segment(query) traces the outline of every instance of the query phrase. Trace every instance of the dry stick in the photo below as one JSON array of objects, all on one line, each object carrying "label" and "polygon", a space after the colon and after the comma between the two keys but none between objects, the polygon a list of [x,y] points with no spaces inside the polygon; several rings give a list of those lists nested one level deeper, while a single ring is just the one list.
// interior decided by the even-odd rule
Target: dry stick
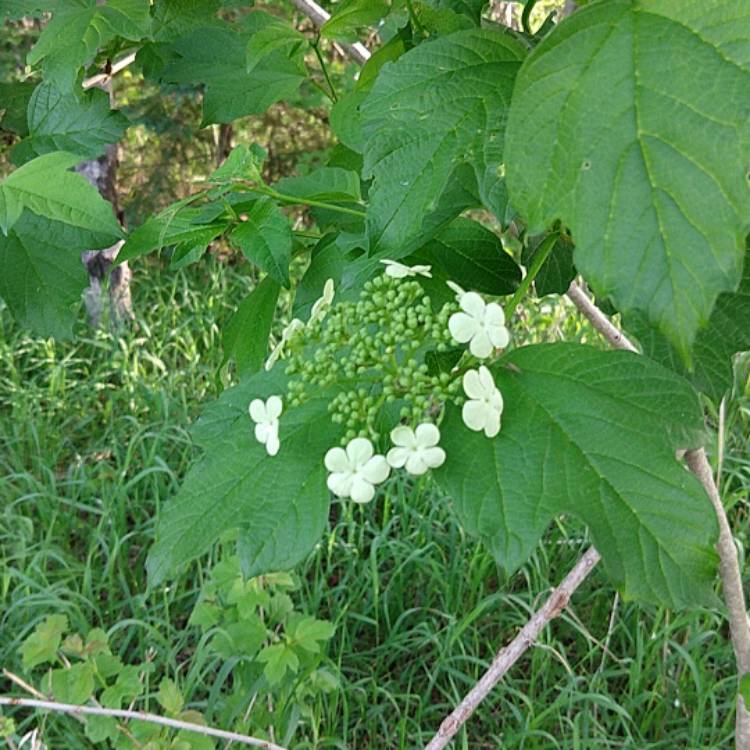
[{"label": "dry stick", "polygon": [[86,90],[96,86],[103,86],[110,82],[113,77],[134,62],[136,58],[136,53],[134,52],[127,55],[112,65],[111,70],[107,73],[101,73],[84,80],[82,84],[83,89]]},{"label": "dry stick", "polygon": [[588,575],[601,558],[595,547],[590,547],[551,595],[540,609],[535,612],[515,638],[497,654],[490,667],[456,708],[442,723],[438,731],[424,750],[441,750],[445,748],[460,728],[506,673],[533,643],[548,623],[561,614],[568,604],[570,597]]},{"label": "dry stick", "polygon": [[[727,606],[730,634],[739,676],[750,673],[750,628],[737,551],[732,532],[710,465],[703,448],[686,452],[685,458],[690,470],[699,480],[710,498],[715,510],[719,525],[719,539],[717,545],[720,557],[720,574],[722,579],[724,600]],[[737,750],[747,750],[750,746],[750,714],[742,697],[738,695],[736,701],[736,730],[735,743]]]},{"label": "dry stick", "polygon": [[[295,7],[312,20],[317,27],[321,26],[330,18],[330,14],[313,0],[291,0]],[[343,46],[356,61],[360,64],[364,64],[370,58],[371,54],[369,50],[362,44],[358,42],[353,44],[344,44]]]},{"label": "dry stick", "polygon": [[572,281],[568,290],[567,295],[578,309],[589,321],[600,334],[615,348],[627,350],[637,353],[637,348],[611,321],[593,302],[582,288]]},{"label": "dry stick", "polygon": [[199,725],[185,721],[163,717],[157,715],[139,711],[120,709],[112,709],[92,706],[65,704],[54,701],[5,696],[0,696],[0,705],[36,708],[62,713],[67,713],[80,718],[84,715],[95,715],[142,721],[181,730],[193,732],[203,735],[231,741],[265,750],[286,750],[285,748],[268,741],[232,732]]},{"label": "dry stick", "polygon": [[[730,633],[739,677],[750,672],[750,628],[737,551],[729,521],[703,448],[686,452],[685,459],[692,473],[698,478],[712,502],[719,524],[719,536],[717,547],[720,558],[720,572],[730,628]],[[574,281],[568,291],[568,296],[591,323],[614,347],[636,351],[634,346],[595,305],[584,291]],[[750,713],[739,695],[736,702],[736,728],[735,745],[738,750],[750,750]]]}]

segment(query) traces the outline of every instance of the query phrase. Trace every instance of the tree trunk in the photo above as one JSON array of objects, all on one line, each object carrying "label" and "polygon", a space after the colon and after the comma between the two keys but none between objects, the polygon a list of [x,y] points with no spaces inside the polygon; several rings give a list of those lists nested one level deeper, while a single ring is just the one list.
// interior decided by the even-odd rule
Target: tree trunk
[{"label": "tree trunk", "polygon": [[[81,258],[89,274],[89,287],[85,290],[83,295],[89,322],[94,328],[101,325],[107,295],[104,288],[108,289],[110,319],[115,327],[123,327],[133,316],[130,288],[131,272],[126,261],[110,270],[123,243],[120,241],[114,245],[101,250],[83,252]],[[116,188],[117,156],[117,145],[110,145],[103,156],[84,162],[77,166],[75,171],[85,176],[106,200],[110,201],[116,213],[119,213]],[[109,91],[111,98],[111,83],[101,87]],[[106,279],[109,274],[108,285]]]}]

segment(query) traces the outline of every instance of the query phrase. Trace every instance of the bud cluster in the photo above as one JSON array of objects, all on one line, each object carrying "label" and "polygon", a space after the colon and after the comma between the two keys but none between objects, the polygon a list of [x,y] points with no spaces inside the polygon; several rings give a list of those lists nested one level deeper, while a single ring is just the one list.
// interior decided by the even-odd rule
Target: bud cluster
[{"label": "bud cluster", "polygon": [[298,376],[289,383],[288,399],[292,406],[302,403],[310,393],[336,385],[344,388],[331,401],[329,408],[333,421],[346,426],[345,441],[367,432],[372,439],[378,440],[377,416],[386,404],[396,404],[401,419],[417,423],[428,414],[434,419],[446,401],[457,396],[461,386],[460,376],[430,371],[424,356],[430,351],[443,351],[454,346],[447,323],[459,306],[451,301],[436,312],[418,281],[394,278],[384,274],[366,282],[358,302],[340,302],[302,331],[289,338],[286,373]]}]

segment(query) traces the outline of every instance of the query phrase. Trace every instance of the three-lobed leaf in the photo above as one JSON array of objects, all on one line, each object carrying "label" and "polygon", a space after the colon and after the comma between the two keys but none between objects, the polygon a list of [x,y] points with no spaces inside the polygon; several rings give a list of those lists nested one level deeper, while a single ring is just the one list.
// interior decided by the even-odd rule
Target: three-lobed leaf
[{"label": "three-lobed leaf", "polygon": [[158,76],[164,80],[177,83],[203,84],[205,88],[203,103],[203,125],[214,123],[228,123],[241,116],[262,113],[272,104],[295,94],[306,75],[303,49],[277,48],[256,62],[251,72],[247,71],[247,47],[255,33],[260,33],[276,20],[262,12],[254,12],[247,18],[244,29],[237,31],[227,24],[216,23],[202,27],[172,42],[166,49],[167,63]]},{"label": "three-lobed leaf", "polygon": [[119,112],[110,109],[109,96],[103,91],[96,89],[79,94],[61,90],[53,83],[43,81],[34,91],[28,104],[28,136],[12,150],[15,163],[23,163],[39,155],[55,151],[66,151],[86,159],[97,157],[104,152],[108,144],[116,143],[123,135],[128,125],[128,119]]},{"label": "three-lobed leaf", "polygon": [[65,91],[74,85],[79,68],[92,60],[98,49],[117,37],[132,41],[139,41],[150,34],[151,24],[149,0],[107,0],[106,5],[93,0],[82,0],[70,5],[62,5],[57,9],[28,56],[28,61],[32,66],[42,62],[45,81],[53,81]]},{"label": "three-lobed leaf", "polygon": [[557,219],[570,227],[576,247],[575,265],[602,296],[610,297],[621,312],[642,314],[663,332],[686,361],[697,330],[706,324],[718,293],[735,290],[740,278],[745,236],[750,218],[750,195],[746,175],[750,151],[750,52],[750,9],[744,0],[726,0],[710,4],[672,0],[616,0],[589,5],[568,18],[533,51],[519,74],[508,123],[506,153],[508,186],[512,203],[535,231],[545,230]]},{"label": "three-lobed leaf", "polygon": [[323,460],[324,453],[339,440],[341,430],[330,421],[327,394],[317,394],[302,406],[285,410],[280,419],[280,451],[275,457],[269,456],[253,434],[254,425],[247,412],[251,399],[285,394],[286,380],[278,364],[274,370],[253,375],[225,393],[209,408],[193,429],[194,440],[205,448],[205,454],[191,469],[177,495],[167,505],[159,521],[156,542],[149,555],[147,566],[151,583],[158,583],[177,567],[204,553],[223,534],[231,529],[242,528],[242,571],[248,578],[264,572],[289,568],[305,557],[319,539],[327,522],[330,500]]},{"label": "three-lobed leaf", "polygon": [[[389,257],[402,257],[428,238],[429,215],[437,210],[442,196],[451,189],[456,174],[465,166],[470,166],[483,203],[502,219],[506,211],[502,173],[502,159],[505,124],[516,74],[525,55],[523,47],[508,34],[492,30],[471,29],[454,33],[413,49],[382,69],[369,95],[361,105],[365,142],[363,175],[373,178],[368,213],[368,229],[374,251]],[[465,207],[452,200],[441,220],[450,221]]]},{"label": "three-lobed leaf", "polygon": [[698,398],[685,380],[645,358],[628,352],[602,351],[576,344],[548,344],[519,348],[502,359],[492,373],[505,401],[502,430],[494,440],[465,428],[458,410],[451,407],[442,428],[447,461],[436,473],[438,483],[452,499],[457,513],[467,530],[481,537],[503,568],[511,572],[526,560],[554,517],[568,513],[586,522],[610,579],[627,597],[679,608],[711,601],[717,556],[713,548],[717,533],[714,512],[699,482],[675,460],[675,450],[700,444],[703,421]]}]

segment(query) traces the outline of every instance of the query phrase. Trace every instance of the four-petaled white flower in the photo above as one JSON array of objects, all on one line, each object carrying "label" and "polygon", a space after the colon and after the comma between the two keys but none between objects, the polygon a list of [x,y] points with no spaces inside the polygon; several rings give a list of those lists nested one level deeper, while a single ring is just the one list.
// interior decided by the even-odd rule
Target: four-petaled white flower
[{"label": "four-petaled white flower", "polygon": [[249,415],[255,423],[255,436],[258,441],[265,446],[268,454],[274,457],[278,452],[280,447],[279,432],[279,418],[283,409],[282,399],[278,396],[272,395],[265,402],[261,399],[254,399],[249,406]]},{"label": "four-petaled white flower", "polygon": [[463,312],[454,313],[449,320],[449,330],[454,339],[460,343],[469,343],[469,349],[472,355],[481,359],[489,357],[494,348],[505,348],[509,342],[509,334],[505,324],[505,317],[502,307],[496,303],[486,303],[477,292],[467,292],[460,297],[459,304]]},{"label": "four-petaled white flower", "polygon": [[495,384],[491,373],[484,365],[477,370],[470,370],[465,373],[463,379],[463,388],[469,400],[464,403],[462,411],[462,418],[467,427],[475,431],[483,431],[487,437],[494,437],[500,431],[500,420],[503,408],[503,401],[502,396]]},{"label": "four-petaled white flower", "polygon": [[406,426],[398,426],[392,430],[390,434],[391,440],[396,447],[390,449],[386,457],[389,465],[394,468],[405,468],[407,472],[413,475],[422,475],[429,469],[437,468],[444,463],[446,456],[445,452],[438,444],[440,437],[440,431],[436,425],[429,423],[422,423],[414,430]]},{"label": "four-petaled white flower", "polygon": [[392,278],[399,279],[420,275],[427,278],[432,278],[431,269],[431,265],[422,265],[408,266],[392,260],[384,259],[379,262],[386,265],[385,274]]},{"label": "four-petaled white flower", "polygon": [[374,455],[373,445],[368,438],[356,437],[347,444],[346,449],[339,447],[332,448],[325,454],[324,463],[330,473],[327,480],[327,486],[338,497],[349,498],[358,503],[368,503],[374,498],[375,486],[388,479],[390,468],[383,455]]},{"label": "four-petaled white flower", "polygon": [[266,362],[265,367],[267,371],[271,369],[279,358],[285,346],[297,332],[304,328],[304,323],[295,317],[284,329],[280,339],[270,354]]},{"label": "four-petaled white flower", "polygon": [[309,323],[312,324],[322,321],[325,317],[332,304],[335,292],[333,279],[329,278],[324,285],[322,296],[313,304]]}]

